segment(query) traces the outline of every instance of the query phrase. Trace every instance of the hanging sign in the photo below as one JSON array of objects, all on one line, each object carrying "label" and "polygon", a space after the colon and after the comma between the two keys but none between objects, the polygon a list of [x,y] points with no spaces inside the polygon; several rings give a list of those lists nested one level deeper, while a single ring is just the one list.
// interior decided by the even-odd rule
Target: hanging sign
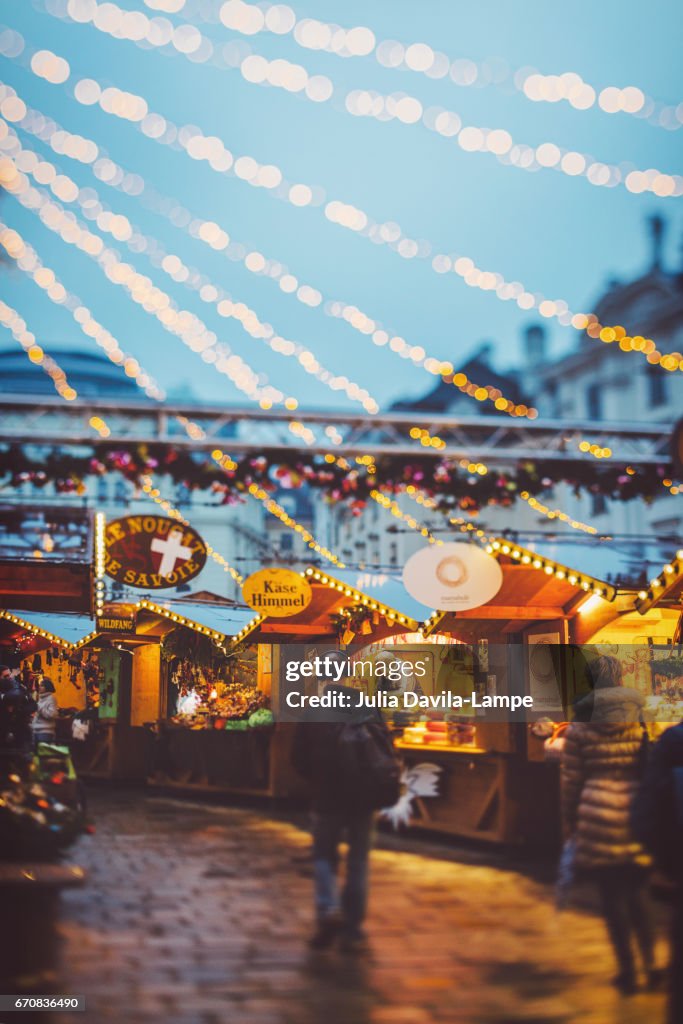
[{"label": "hanging sign", "polygon": [[419,550],[408,559],[403,572],[403,582],[409,594],[424,605],[438,611],[460,611],[478,607],[490,601],[500,589],[503,581],[503,572],[497,560],[475,545],[451,541],[440,546],[434,545]]},{"label": "hanging sign", "polygon": [[201,571],[207,561],[207,551],[203,540],[193,529],[170,518],[148,514],[127,516],[107,523],[105,531],[105,571],[108,576],[131,587],[149,590],[175,587],[192,579]]},{"label": "hanging sign", "polygon": [[136,605],[120,603],[105,604],[97,619],[96,626],[98,632],[135,633],[136,629]]},{"label": "hanging sign", "polygon": [[298,614],[309,605],[312,599],[312,590],[307,580],[295,571],[281,568],[267,568],[250,575],[243,584],[242,592],[244,600],[250,607],[264,616],[275,617],[287,617]]}]

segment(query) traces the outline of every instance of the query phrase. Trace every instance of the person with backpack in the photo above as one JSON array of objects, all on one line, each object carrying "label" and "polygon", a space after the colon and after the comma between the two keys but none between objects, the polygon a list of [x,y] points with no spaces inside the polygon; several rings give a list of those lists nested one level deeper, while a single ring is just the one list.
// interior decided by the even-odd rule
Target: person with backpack
[{"label": "person with backpack", "polygon": [[641,786],[634,802],[632,814],[632,825],[635,835],[652,854],[658,868],[668,876],[676,887],[672,916],[669,1000],[669,1024],[681,1024],[683,1020],[683,722],[666,730],[651,749]]},{"label": "person with backpack", "polygon": [[[388,730],[377,708],[356,708],[358,692],[345,685],[329,683],[322,692],[338,695],[334,708],[308,713],[307,720],[299,723],[293,740],[292,765],[311,784],[313,820],[313,860],[315,887],[316,927],[309,944],[312,949],[321,950],[329,947],[339,938],[341,950],[351,953],[362,952],[367,946],[363,927],[367,906],[369,861],[375,812],[396,802],[400,794],[400,767]],[[345,882],[340,899],[337,884],[340,843],[345,836],[348,846]],[[348,658],[339,651],[327,655],[348,664]]]},{"label": "person with backpack", "polygon": [[619,967],[614,983],[625,996],[637,991],[637,980],[633,946],[635,939],[640,951],[649,987],[656,988],[662,974],[655,969],[653,926],[648,888],[651,858],[630,829],[631,808],[640,780],[647,740],[642,719],[644,699],[640,692],[622,686],[621,664],[613,657],[601,656],[588,666],[592,690],[574,706],[575,718],[566,731],[561,766],[562,812],[565,840],[575,840],[575,866],[578,874],[595,881],[600,897],[603,915]]}]

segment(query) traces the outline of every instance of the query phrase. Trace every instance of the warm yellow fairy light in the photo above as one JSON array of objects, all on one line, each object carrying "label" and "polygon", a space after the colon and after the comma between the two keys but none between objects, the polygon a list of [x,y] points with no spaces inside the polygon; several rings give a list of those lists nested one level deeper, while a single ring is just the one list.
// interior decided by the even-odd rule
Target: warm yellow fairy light
[{"label": "warm yellow fairy light", "polygon": [[404,512],[400,507],[397,501],[381,493],[380,491],[374,489],[370,491],[370,498],[379,505],[387,510],[396,518],[403,522],[426,539],[429,544],[443,545],[443,541],[435,537],[426,526],[418,522],[415,518]]},{"label": "warm yellow fairy light", "polygon": [[[191,524],[175,506],[161,496],[159,489],[155,485],[152,476],[147,474],[141,477],[142,490],[146,497],[153,501],[165,511],[167,515],[187,527],[191,527]],[[208,555],[218,564],[239,584],[243,583],[243,576],[218,552],[211,546],[207,544],[206,549]]]},{"label": "warm yellow fairy light", "polygon": [[54,359],[45,353],[40,346],[36,345],[35,335],[27,329],[27,324],[17,311],[4,302],[0,302],[0,323],[10,331],[15,339],[22,347],[30,361],[40,367],[52,381],[57,392],[65,401],[72,401],[77,398],[77,391],[69,383],[65,372]]},{"label": "warm yellow fairy light", "polygon": [[526,491],[521,491],[518,496],[523,500],[526,501],[530,508],[551,520],[557,519],[574,529],[594,536],[598,532],[596,528],[573,518],[566,513],[559,509],[552,509],[532,496]]},{"label": "warm yellow fairy light", "polygon": [[[53,271],[42,263],[32,246],[25,242],[19,233],[0,221],[0,244],[14,261],[19,269],[32,278],[45,293],[51,301],[58,305],[66,305],[66,301],[74,319],[84,334],[89,338],[93,339],[115,365],[120,366],[126,358],[117,341],[90,313],[75,296],[68,292],[59,282]],[[136,385],[149,396],[161,401],[165,396],[152,377],[140,367],[134,378]],[[48,278],[53,283],[47,284]]]},{"label": "warm yellow fairy light", "polygon": [[616,595],[616,588],[610,584],[584,573],[580,574],[575,572],[570,568],[551,559],[541,557],[538,553],[511,542],[497,538],[491,540],[486,546],[485,550],[496,558],[506,556],[525,565],[541,571],[560,580],[566,579],[570,585],[579,587],[585,591],[591,591],[595,595],[609,601],[613,600]]},{"label": "warm yellow fairy light", "polygon": [[249,494],[261,503],[266,510],[286,526],[299,534],[304,542],[313,550],[327,560],[341,568],[345,568],[345,563],[333,552],[319,543],[311,532],[287,513],[285,509],[269,496],[268,492],[252,482],[248,489]]}]

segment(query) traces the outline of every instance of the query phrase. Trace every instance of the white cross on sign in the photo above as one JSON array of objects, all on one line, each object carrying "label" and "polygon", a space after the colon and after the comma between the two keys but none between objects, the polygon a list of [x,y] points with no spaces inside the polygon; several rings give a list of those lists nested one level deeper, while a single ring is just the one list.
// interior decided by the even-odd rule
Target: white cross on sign
[{"label": "white cross on sign", "polygon": [[167,539],[154,538],[151,542],[151,550],[162,554],[159,570],[160,575],[166,576],[173,572],[177,559],[186,560],[192,556],[192,549],[182,545],[182,531],[175,529],[170,531]]}]

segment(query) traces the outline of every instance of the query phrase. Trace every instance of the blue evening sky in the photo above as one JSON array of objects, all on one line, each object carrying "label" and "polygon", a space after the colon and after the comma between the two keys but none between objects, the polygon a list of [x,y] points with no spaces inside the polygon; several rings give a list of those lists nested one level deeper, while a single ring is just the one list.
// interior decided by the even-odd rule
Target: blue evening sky
[{"label": "blue evening sky", "polygon": [[[500,164],[491,154],[463,152],[455,142],[420,127],[350,116],[339,97],[318,105],[280,89],[247,84],[238,72],[169,56],[48,15],[26,0],[3,0],[0,21],[21,32],[33,48],[49,48],[69,60],[72,82],[84,76],[143,95],[151,108],[180,125],[190,123],[223,140],[230,151],[279,165],[288,181],[320,184],[327,195],[364,208],[376,221],[398,221],[409,237],[430,239],[436,251],[469,254],[481,268],[496,271],[552,299],[564,298],[573,310],[589,310],[610,276],[625,280],[643,270],[649,253],[644,219],[658,210],[670,220],[666,258],[678,265],[683,224],[678,200],[591,186],[587,181],[544,169],[534,174]],[[521,358],[520,333],[531,315],[489,293],[467,287],[457,275],[436,276],[427,261],[408,260],[326,220],[319,208],[299,209],[143,136],[133,125],[77,103],[65,88],[36,78],[15,61],[0,58],[0,74],[30,105],[105,147],[110,157],[201,217],[224,225],[233,238],[287,264],[291,272],[329,296],[354,304],[412,343],[457,365],[484,340],[493,340],[498,366],[514,365]],[[371,27],[378,38],[425,42],[453,57],[502,57],[513,68],[530,65],[547,74],[575,71],[595,87],[635,85],[654,98],[675,105],[683,99],[680,5],[673,0],[651,2],[510,0],[372,0],[303,0],[293,5],[298,16]],[[291,37],[262,33],[247,40],[256,52],[301,63],[309,72],[329,75],[341,97],[353,88],[402,91],[457,112],[465,124],[507,129],[515,140],[535,146],[548,140],[605,161],[681,174],[681,132],[670,132],[628,115],[575,110],[566,103],[531,103],[513,89],[458,87],[450,81],[380,67],[373,57],[347,59],[298,47]],[[89,169],[22,136],[84,187],[96,186],[102,200],[251,307],[282,334],[311,348],[325,365],[367,387],[383,405],[432,386],[434,378],[332,318],[281,293],[274,283],[213,252],[131,198],[92,179]],[[95,262],[57,237],[12,198],[4,199],[0,213],[5,221],[22,232],[61,279],[169,391],[188,384],[200,400],[245,404],[244,397],[105,278]],[[273,353],[188,290],[105,236],[121,255],[172,295],[179,306],[196,312],[250,364],[311,408],[349,407],[349,403],[307,375],[295,361]],[[2,270],[0,293],[19,310],[46,349],[90,346],[66,310],[56,308],[24,274]],[[552,343],[557,352],[573,344],[576,332],[549,321]],[[197,23],[216,43],[245,38],[217,24]],[[119,5],[157,15],[139,0],[119,0]],[[0,335],[2,350],[17,344],[4,329]]]}]

